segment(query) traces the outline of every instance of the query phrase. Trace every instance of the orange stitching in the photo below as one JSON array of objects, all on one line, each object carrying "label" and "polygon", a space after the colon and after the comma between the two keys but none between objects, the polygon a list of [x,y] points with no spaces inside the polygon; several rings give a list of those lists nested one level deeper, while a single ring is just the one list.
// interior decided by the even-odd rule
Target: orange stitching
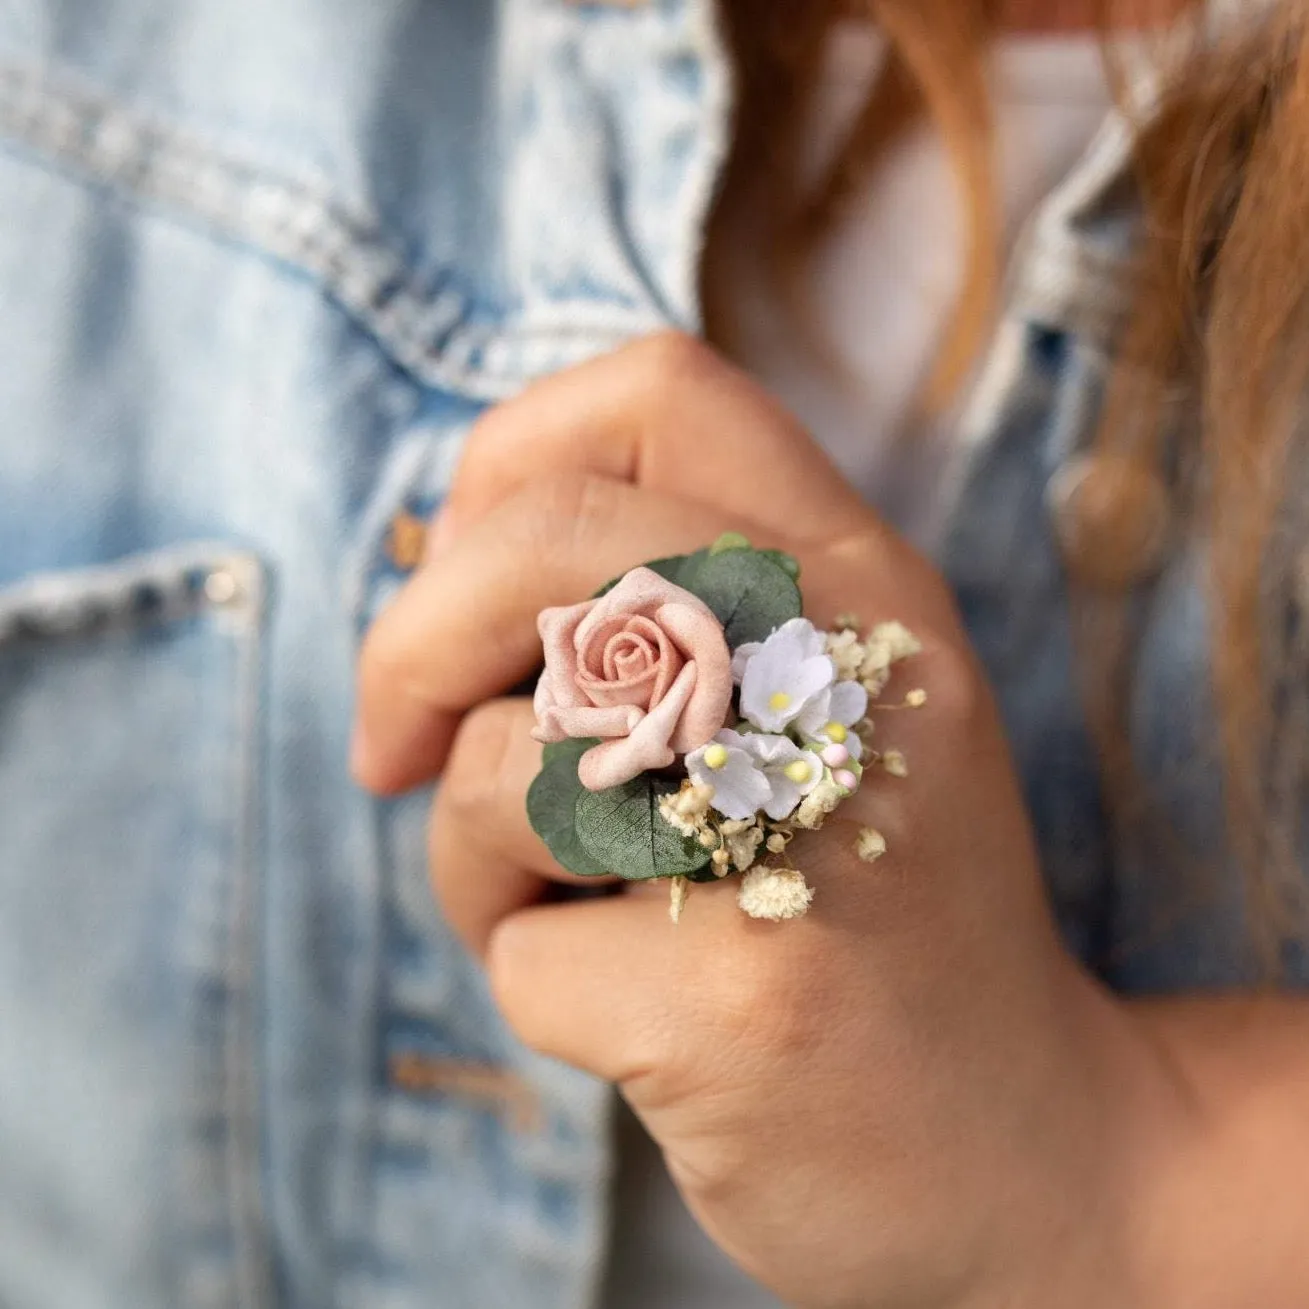
[{"label": "orange stitching", "polygon": [[433,1058],[411,1053],[393,1055],[389,1061],[390,1078],[400,1089],[414,1094],[433,1095],[452,1095],[490,1105],[506,1114],[515,1131],[539,1131],[545,1123],[539,1095],[520,1075],[498,1066],[451,1059]]}]

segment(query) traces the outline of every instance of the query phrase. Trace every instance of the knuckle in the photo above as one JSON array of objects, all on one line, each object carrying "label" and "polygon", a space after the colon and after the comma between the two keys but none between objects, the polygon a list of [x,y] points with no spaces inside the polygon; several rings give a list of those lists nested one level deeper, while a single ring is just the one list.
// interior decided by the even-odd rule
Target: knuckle
[{"label": "knuckle", "polygon": [[658,332],[644,339],[636,348],[640,353],[640,360],[645,370],[646,382],[657,397],[668,386],[701,380],[720,371],[722,364],[712,348],[693,335],[677,330],[670,329]]},{"label": "knuckle", "polygon": [[437,797],[438,818],[433,824],[433,832],[442,823],[454,822],[461,827],[474,827],[498,817],[502,801],[501,782],[513,750],[521,745],[521,732],[515,733],[516,720],[501,702],[490,702],[467,713],[457,730]]},{"label": "knuckle", "polygon": [[551,540],[557,540],[561,525],[574,532],[610,517],[613,498],[613,483],[599,474],[578,471],[555,474],[522,494],[523,508],[533,521],[536,529]]},{"label": "knuckle", "polygon": [[730,1051],[733,1061],[779,1050],[793,1050],[814,1031],[814,1003],[821,970],[816,960],[797,959],[793,950],[772,948],[776,943],[771,938],[758,948],[735,952],[728,966],[719,970],[713,992],[713,1008],[723,1051]]},{"label": "knuckle", "polygon": [[392,606],[382,610],[365,633],[358,661],[358,676],[361,681],[393,685],[407,680],[410,674],[410,653],[405,643],[397,640],[393,630]]},{"label": "knuckle", "polygon": [[530,542],[546,566],[556,566],[564,570],[571,587],[576,585],[575,565],[579,562],[586,562],[599,544],[613,537],[620,526],[617,487],[611,480],[597,473],[572,472],[552,476],[540,486],[525,494],[523,508],[525,528]]},{"label": "knuckle", "polygon": [[728,1130],[698,1140],[695,1151],[668,1156],[667,1163],[670,1175],[680,1189],[703,1205],[713,1209],[739,1201],[743,1178],[748,1178],[757,1171],[759,1159],[757,1146],[753,1146],[747,1134]]},{"label": "knuckle", "polygon": [[[533,387],[529,385],[515,398],[488,406],[476,417],[468,429],[460,461],[459,473],[464,474],[480,465],[485,457],[495,450],[506,440],[512,437],[517,428],[517,408],[532,397]],[[461,476],[456,475],[455,490],[460,486]]]},{"label": "knuckle", "polygon": [[414,645],[405,622],[400,621],[399,608],[406,598],[403,594],[380,614],[365,634],[360,651],[356,671],[356,682],[362,693],[361,711],[366,715],[384,703],[406,703],[419,707],[437,707],[439,701],[429,688],[424,677],[426,666],[423,649]]},{"label": "knuckle", "polygon": [[442,800],[443,785],[429,806],[426,833],[426,846],[428,881],[433,897],[449,918],[448,898],[446,891],[452,881],[452,876],[456,871],[453,866],[453,855],[456,848]]},{"label": "knuckle", "polygon": [[485,943],[484,962],[488,985],[493,1002],[513,1032],[524,1045],[541,1053],[548,1053],[537,1007],[540,969],[537,954],[537,935],[522,916],[512,914],[499,920],[490,931]]}]

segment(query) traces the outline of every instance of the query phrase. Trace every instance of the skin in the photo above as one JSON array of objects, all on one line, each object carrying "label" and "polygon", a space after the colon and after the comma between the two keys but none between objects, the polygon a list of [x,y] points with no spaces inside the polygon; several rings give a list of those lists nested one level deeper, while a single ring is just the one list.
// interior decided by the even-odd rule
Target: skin
[{"label": "skin", "polygon": [[[1188,998],[1142,1005],[1110,996],[1064,951],[1050,919],[1026,817],[992,701],[942,579],[860,502],[808,436],[749,379],[690,338],[663,334],[535,385],[476,425],[425,563],[368,635],[361,665],[354,772],[364,786],[391,794],[441,775],[430,834],[434,887],[450,923],[485,966],[503,1015],[526,1044],[614,1082],[664,1151],[672,1176],[708,1233],[752,1274],[794,1306],[873,1309],[1290,1308],[1309,1301],[1309,1013],[1293,998]],[[694,548],[731,528],[801,558],[808,614],[822,625],[844,610],[906,622],[926,646],[885,698],[922,685],[927,707],[883,719],[884,738],[909,756],[908,779],[876,778],[794,852],[817,896],[805,919],[773,926],[744,918],[729,883],[696,887],[676,929],[660,888],[584,902],[548,903],[549,883],[568,880],[527,825],[523,797],[539,763],[527,702],[501,698],[540,658],[534,617],[646,559]],[[852,840],[866,821],[885,833],[890,852],[874,866],[857,861]]]}]

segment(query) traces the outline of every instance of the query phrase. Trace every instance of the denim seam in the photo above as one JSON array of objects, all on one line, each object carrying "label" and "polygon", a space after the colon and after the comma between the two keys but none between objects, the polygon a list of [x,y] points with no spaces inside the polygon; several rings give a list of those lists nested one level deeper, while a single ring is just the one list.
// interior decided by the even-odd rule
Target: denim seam
[{"label": "denim seam", "polygon": [[236,739],[232,760],[238,852],[223,968],[227,1004],[218,1093],[225,1131],[221,1151],[237,1300],[242,1309],[266,1309],[273,1304],[268,1255],[263,1236],[264,1211],[258,1050],[254,1034],[257,939],[254,916],[261,854],[259,846],[259,767],[258,703],[261,692],[262,617],[264,606],[263,566],[256,556],[223,543],[205,541],[134,555],[110,563],[42,572],[0,589],[0,647],[12,640],[66,640],[104,631],[186,621],[199,614],[230,632],[236,651]]},{"label": "denim seam", "polygon": [[693,4],[690,17],[692,41],[707,83],[700,110],[705,139],[691,184],[686,189],[685,207],[676,214],[679,231],[691,234],[680,257],[678,274],[682,302],[696,306],[696,326],[701,328],[702,306],[698,287],[708,228],[708,221],[730,148],[730,125],[734,117],[738,95],[733,65],[729,56],[718,5],[700,0]]},{"label": "denim seam", "polygon": [[228,562],[236,578],[241,602],[232,615],[239,626],[237,644],[237,751],[235,783],[239,806],[239,862],[230,911],[230,936],[227,957],[227,992],[231,999],[223,1055],[226,1138],[227,1195],[233,1243],[237,1298],[243,1309],[270,1309],[274,1302],[273,1276],[266,1232],[266,1198],[263,1184],[265,1149],[261,1069],[263,1065],[258,1037],[261,980],[258,906],[264,860],[262,845],[261,764],[262,637],[266,587],[261,565],[247,555]]},{"label": "denim seam", "polygon": [[0,66],[0,133],[9,141],[70,170],[76,177],[193,221],[216,236],[303,273],[374,340],[394,365],[422,384],[493,402],[520,389],[522,376],[494,368],[506,345],[575,338],[585,351],[614,345],[663,324],[651,309],[628,310],[591,301],[554,305],[547,321],[522,326],[470,323],[470,296],[448,283],[434,293],[426,288],[443,280],[436,274],[421,276],[401,255],[376,216],[331,196],[326,183],[272,176],[251,163],[230,156],[179,129],[142,116],[105,97],[58,85],[43,71],[8,63]]},{"label": "denim seam", "polygon": [[[0,588],[0,644],[25,637],[44,639],[72,638],[107,627],[139,626],[174,621],[201,610],[215,612],[219,605],[204,594],[204,580],[219,570],[229,570],[243,580],[252,558],[221,542],[200,542],[128,557],[110,563],[45,571]],[[148,607],[140,602],[149,596]]]}]

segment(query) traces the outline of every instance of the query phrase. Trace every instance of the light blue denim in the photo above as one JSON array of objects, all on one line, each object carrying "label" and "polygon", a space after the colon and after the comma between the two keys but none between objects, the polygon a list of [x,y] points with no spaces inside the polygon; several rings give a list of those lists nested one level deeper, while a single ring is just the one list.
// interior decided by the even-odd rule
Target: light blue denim
[{"label": "light blue denim", "polygon": [[[351,785],[345,765],[359,634],[403,578],[386,547],[397,514],[426,515],[441,501],[470,421],[529,380],[669,324],[695,329],[699,240],[724,149],[731,88],[705,0],[607,6],[533,0],[0,0],[0,1305],[7,1309],[577,1309],[594,1303],[603,1266],[611,1156],[607,1089],[520,1049],[498,1021],[479,974],[441,925],[424,881],[424,795],[378,804]],[[1233,884],[1154,931],[1162,906],[1148,845],[1110,834],[1070,673],[1064,587],[1046,505],[1047,480],[1088,438],[1116,316],[1133,216],[1113,128],[1029,233],[976,405],[944,560],[1000,694],[1038,828],[1052,895],[1071,944],[1116,985],[1135,990],[1222,983],[1245,976],[1249,960]],[[1139,761],[1186,838],[1212,846],[1221,787],[1207,744],[1203,614],[1190,554],[1178,554],[1144,597],[1135,721]]]}]

